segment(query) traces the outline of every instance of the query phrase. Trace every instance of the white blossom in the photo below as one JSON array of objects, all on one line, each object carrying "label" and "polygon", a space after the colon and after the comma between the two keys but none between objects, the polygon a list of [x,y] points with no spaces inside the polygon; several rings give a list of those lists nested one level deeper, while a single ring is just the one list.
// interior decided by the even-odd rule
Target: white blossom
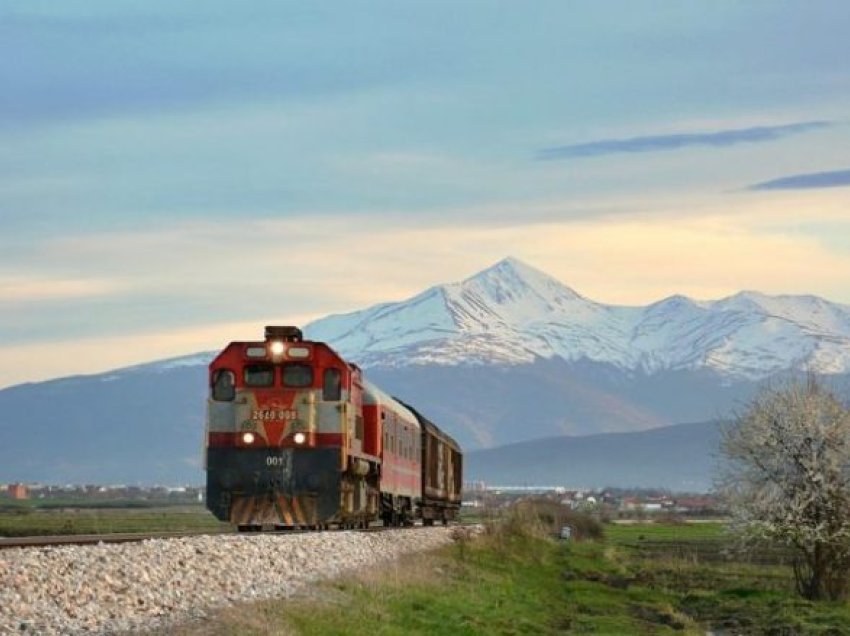
[{"label": "white blossom", "polygon": [[780,389],[767,391],[756,397],[744,413],[725,433],[722,448],[727,461],[721,486],[733,514],[733,527],[744,538],[782,542],[794,548],[798,555],[795,570],[799,592],[809,598],[840,598],[847,594],[850,581],[850,436],[850,412],[839,399],[811,377],[806,383],[794,383]]}]

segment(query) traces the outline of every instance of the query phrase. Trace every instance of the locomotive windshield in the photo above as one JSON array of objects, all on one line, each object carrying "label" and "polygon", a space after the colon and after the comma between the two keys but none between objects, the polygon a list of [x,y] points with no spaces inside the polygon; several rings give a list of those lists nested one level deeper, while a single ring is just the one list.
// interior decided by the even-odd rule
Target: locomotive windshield
[{"label": "locomotive windshield", "polygon": [[295,387],[297,388],[311,386],[313,383],[313,370],[311,366],[302,364],[288,364],[283,367],[283,385],[286,387]]},{"label": "locomotive windshield", "polygon": [[244,369],[244,382],[246,386],[253,387],[268,387],[273,385],[274,379],[274,369],[271,365],[263,364],[255,364],[251,365],[246,365]]}]

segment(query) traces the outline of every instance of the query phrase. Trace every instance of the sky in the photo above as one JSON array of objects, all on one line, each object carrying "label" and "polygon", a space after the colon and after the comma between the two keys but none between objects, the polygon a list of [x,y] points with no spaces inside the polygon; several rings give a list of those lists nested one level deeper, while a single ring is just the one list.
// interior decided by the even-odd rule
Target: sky
[{"label": "sky", "polygon": [[543,270],[590,299],[610,304],[643,305],[677,293],[707,301],[748,289],[771,294],[813,294],[850,305],[850,4],[844,0],[650,1],[427,2],[199,2],[28,1],[0,6],[0,387],[111,368],[220,348],[231,340],[258,338],[265,324],[303,324],[316,318],[407,298],[430,286],[464,279],[510,255]]}]

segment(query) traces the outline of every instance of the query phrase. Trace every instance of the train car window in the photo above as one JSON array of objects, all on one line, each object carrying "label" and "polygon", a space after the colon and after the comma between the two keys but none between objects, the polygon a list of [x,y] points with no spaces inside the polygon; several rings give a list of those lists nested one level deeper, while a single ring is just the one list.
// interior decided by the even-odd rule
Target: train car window
[{"label": "train car window", "polygon": [[325,401],[337,401],[341,399],[341,372],[337,369],[330,368],[324,370],[323,377],[323,394],[322,399]]},{"label": "train car window", "polygon": [[246,365],[244,369],[244,384],[250,387],[268,387],[273,385],[274,379],[274,369],[271,365],[265,364],[253,364],[251,365]]},{"label": "train car window", "polygon": [[212,385],[212,398],[217,401],[232,401],[235,397],[235,376],[232,371],[224,369],[220,369],[213,372]]},{"label": "train car window", "polygon": [[302,364],[288,364],[283,367],[283,385],[286,387],[294,387],[298,388],[312,386],[313,382],[313,369],[311,366]]}]

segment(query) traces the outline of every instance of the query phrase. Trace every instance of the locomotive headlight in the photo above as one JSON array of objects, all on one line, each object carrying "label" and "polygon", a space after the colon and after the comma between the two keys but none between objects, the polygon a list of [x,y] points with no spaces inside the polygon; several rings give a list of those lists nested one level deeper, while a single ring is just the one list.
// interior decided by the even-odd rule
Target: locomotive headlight
[{"label": "locomotive headlight", "polygon": [[270,343],[269,348],[271,354],[275,356],[281,356],[284,352],[285,347],[282,341],[275,340]]},{"label": "locomotive headlight", "polygon": [[252,444],[255,440],[255,436],[254,433],[250,432],[245,432],[242,436],[242,440],[244,444],[248,445]]},{"label": "locomotive headlight", "polygon": [[306,439],[306,435],[302,432],[298,432],[294,434],[293,438],[295,443],[299,445],[304,443]]}]

